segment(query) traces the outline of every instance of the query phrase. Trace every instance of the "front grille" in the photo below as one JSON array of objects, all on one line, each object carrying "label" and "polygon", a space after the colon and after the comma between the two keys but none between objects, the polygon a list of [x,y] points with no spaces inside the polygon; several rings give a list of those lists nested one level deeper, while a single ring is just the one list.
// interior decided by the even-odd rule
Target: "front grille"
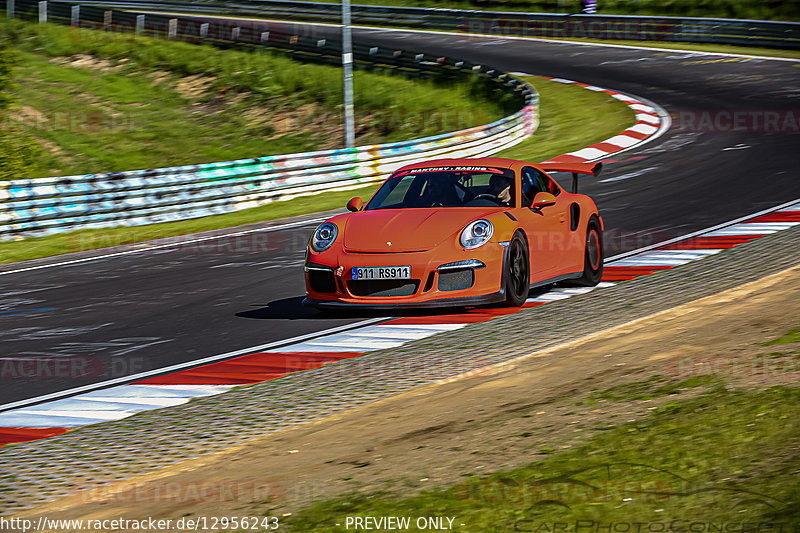
[{"label": "front grille", "polygon": [[336,285],[333,271],[313,270],[309,270],[308,274],[309,276],[309,285],[313,291],[323,293],[332,293],[336,292]]},{"label": "front grille", "polygon": [[414,279],[404,279],[402,280],[351,280],[347,282],[348,288],[352,295],[362,297],[389,297],[410,296],[416,293],[420,280]]},{"label": "front grille", "polygon": [[438,289],[441,291],[451,291],[467,289],[473,285],[474,281],[474,271],[471,269],[464,269],[460,270],[445,270],[439,272],[438,285]]}]

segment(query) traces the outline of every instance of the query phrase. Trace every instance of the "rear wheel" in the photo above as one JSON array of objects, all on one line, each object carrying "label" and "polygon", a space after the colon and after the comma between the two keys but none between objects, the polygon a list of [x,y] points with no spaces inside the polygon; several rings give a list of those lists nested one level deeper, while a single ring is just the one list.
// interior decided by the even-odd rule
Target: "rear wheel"
[{"label": "rear wheel", "polygon": [[528,297],[530,286],[530,265],[528,249],[525,240],[517,232],[510,242],[508,248],[504,275],[505,279],[505,288],[506,296],[505,305],[511,307],[518,307],[522,306]]},{"label": "rear wheel", "polygon": [[602,233],[599,222],[594,214],[588,221],[585,245],[584,258],[584,269],[581,277],[570,282],[570,285],[583,286],[594,286],[598,284],[602,278],[604,263]]}]

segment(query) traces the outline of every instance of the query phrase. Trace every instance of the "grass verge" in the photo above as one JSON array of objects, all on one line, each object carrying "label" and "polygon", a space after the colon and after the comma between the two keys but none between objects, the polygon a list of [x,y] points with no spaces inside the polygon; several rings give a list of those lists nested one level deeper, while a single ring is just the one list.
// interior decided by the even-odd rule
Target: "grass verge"
[{"label": "grass verge", "polygon": [[[0,18],[0,27],[23,60],[15,78],[20,106],[0,118],[1,123],[20,127],[36,139],[45,151],[32,177],[118,171],[220,161],[338,147],[343,146],[341,71],[337,66],[304,63],[261,48],[250,51],[217,48],[213,46],[153,39],[129,34],[114,34],[53,24],[40,25]],[[478,80],[466,80],[462,83],[414,79],[387,73],[357,71],[355,75],[355,105],[358,112],[357,143],[363,145],[412,139],[491,122],[504,115],[503,100],[488,94]]]},{"label": "grass verge", "polygon": [[[38,238],[29,238],[22,241],[0,243],[0,263],[9,263],[56,255],[157,239],[329,210],[343,207],[347,200],[353,196],[369,197],[378,186],[374,185],[355,190],[332,192],[275,202],[264,206],[234,213],[178,222],[132,227],[78,231]],[[538,161],[590,145],[616,134],[634,122],[634,115],[627,106],[605,94],[537,78],[528,78],[540,93],[541,125],[530,139],[496,156]],[[589,120],[593,125],[592,129],[583,127]]]},{"label": "grass verge", "polygon": [[[540,101],[540,125],[534,135],[516,146],[497,154],[497,157],[527,160],[536,162],[543,161],[561,154],[577,150],[609,138],[624,130],[635,122],[635,113],[626,105],[606,94],[588,90],[579,86],[567,85],[535,77],[524,77],[519,77],[534,85],[539,93]],[[591,124],[592,128],[587,128],[585,124]]]},{"label": "grass verge", "polygon": [[598,524],[621,532],[612,524],[648,531],[648,524],[680,524],[685,532],[690,523],[704,524],[704,531],[717,531],[709,525],[742,528],[742,523],[766,523],[800,525],[800,485],[796,484],[800,460],[800,388],[773,387],[762,391],[727,389],[718,382],[708,391],[693,399],[667,403],[642,420],[607,430],[575,449],[552,453],[557,443],[545,453],[552,454],[520,468],[471,479],[446,489],[425,491],[407,498],[394,498],[379,494],[354,494],[316,504],[289,518],[287,526],[296,531],[343,531],[347,517],[412,516],[410,531],[416,531],[416,517],[452,517],[457,531],[472,532],[543,531],[595,531]]}]

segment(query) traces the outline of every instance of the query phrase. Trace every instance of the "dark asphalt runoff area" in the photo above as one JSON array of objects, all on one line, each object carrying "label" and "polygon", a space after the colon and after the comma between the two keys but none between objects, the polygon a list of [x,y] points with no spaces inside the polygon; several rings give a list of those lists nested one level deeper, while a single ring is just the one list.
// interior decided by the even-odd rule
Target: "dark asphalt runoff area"
[{"label": "dark asphalt runoff area", "polygon": [[[0,405],[11,402],[299,336],[357,322],[377,315],[324,316],[300,306],[304,293],[302,263],[305,244],[316,223],[281,228],[278,221],[270,230],[161,247],[71,264],[9,273],[13,266],[3,266],[0,277]],[[598,180],[582,180],[581,191],[593,196],[606,223],[608,255],[645,246],[765,209],[800,197],[800,184],[796,162],[800,138],[797,124],[783,124],[785,112],[797,111],[800,92],[800,62],[754,59],[586,45],[383,30],[354,29],[355,41],[456,57],[508,71],[562,77],[632,94],[660,105],[673,115],[673,128],[654,141],[612,157]],[[759,118],[772,111],[782,112],[778,131],[765,131],[763,120],[736,131],[714,126],[714,117],[721,112],[745,111]],[[297,32],[335,38],[336,27],[306,26]],[[712,118],[711,127],[697,127],[703,112]],[[694,128],[684,121],[680,117],[696,117]]]}]

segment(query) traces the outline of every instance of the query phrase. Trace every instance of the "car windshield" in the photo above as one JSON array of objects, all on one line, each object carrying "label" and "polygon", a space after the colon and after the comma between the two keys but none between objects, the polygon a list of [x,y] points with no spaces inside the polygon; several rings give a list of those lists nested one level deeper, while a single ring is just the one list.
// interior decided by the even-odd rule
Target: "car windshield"
[{"label": "car windshield", "polygon": [[401,171],[394,174],[384,183],[366,206],[366,210],[409,208],[460,207],[514,206],[515,197],[514,172],[509,169],[475,166],[449,166],[417,169]]}]

